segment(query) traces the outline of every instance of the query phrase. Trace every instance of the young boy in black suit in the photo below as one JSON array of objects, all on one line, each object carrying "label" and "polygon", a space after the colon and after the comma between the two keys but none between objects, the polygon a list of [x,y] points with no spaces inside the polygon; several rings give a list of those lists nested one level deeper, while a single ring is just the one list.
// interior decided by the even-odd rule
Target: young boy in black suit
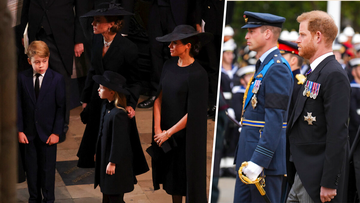
[{"label": "young boy in black suit", "polygon": [[57,143],[59,142],[59,136],[63,136],[63,130],[65,115],[65,82],[62,75],[48,68],[50,54],[48,46],[43,41],[33,41],[27,50],[28,60],[33,69],[26,70],[20,73],[18,77],[18,135],[19,143],[24,144],[24,159],[27,178],[28,189],[30,196],[29,203],[41,203],[39,202],[53,203],[55,199],[54,191],[56,158]]}]

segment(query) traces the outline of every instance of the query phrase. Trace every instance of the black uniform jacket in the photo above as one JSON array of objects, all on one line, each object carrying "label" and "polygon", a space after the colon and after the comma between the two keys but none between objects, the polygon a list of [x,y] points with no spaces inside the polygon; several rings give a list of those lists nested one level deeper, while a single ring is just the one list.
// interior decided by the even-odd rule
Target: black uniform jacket
[{"label": "black uniform jacket", "polygon": [[[131,122],[127,115],[127,113],[123,110],[116,108],[113,103],[109,103],[105,100],[101,113],[100,128],[96,148],[96,156],[95,179],[94,185],[95,189],[99,185],[103,194],[121,194],[132,191],[134,188],[134,184],[137,183],[135,176],[144,173],[149,170],[143,153],[138,135],[135,135],[132,131]],[[109,162],[116,163],[115,174],[111,175],[106,174],[106,168]]]},{"label": "black uniform jacket", "polygon": [[[307,80],[320,84],[320,89],[316,98],[314,99],[303,95],[304,85],[301,88],[288,124],[287,132],[289,136],[290,152],[298,174],[306,190],[314,202],[320,202],[320,186],[337,189],[337,196],[330,202],[344,202],[346,197],[345,186],[345,167],[347,159],[348,147],[348,125],[350,90],[350,85],[346,73],[333,55],[324,59],[307,78]],[[310,125],[304,118],[310,114],[317,119]],[[294,174],[296,171],[288,171],[289,174]]]},{"label": "black uniform jacket", "polygon": [[71,75],[73,67],[74,47],[74,43],[84,43],[85,39],[79,20],[79,17],[86,12],[86,8],[87,0],[25,0],[23,2],[23,8],[21,18],[21,27],[23,31],[27,23],[29,23],[28,31],[28,35],[30,42],[35,40],[37,32],[41,29],[44,17],[47,21],[59,52],[65,67],[69,75]]}]

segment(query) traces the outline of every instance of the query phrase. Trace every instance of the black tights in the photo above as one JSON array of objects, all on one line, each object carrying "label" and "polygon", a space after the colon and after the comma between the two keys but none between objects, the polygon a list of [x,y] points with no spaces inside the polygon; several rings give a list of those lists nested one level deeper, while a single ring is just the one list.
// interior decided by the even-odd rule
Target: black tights
[{"label": "black tights", "polygon": [[178,195],[172,195],[172,197],[173,203],[182,203],[182,196]]},{"label": "black tights", "polygon": [[111,195],[103,194],[103,203],[125,203],[123,199],[124,195],[125,194],[115,195]]}]

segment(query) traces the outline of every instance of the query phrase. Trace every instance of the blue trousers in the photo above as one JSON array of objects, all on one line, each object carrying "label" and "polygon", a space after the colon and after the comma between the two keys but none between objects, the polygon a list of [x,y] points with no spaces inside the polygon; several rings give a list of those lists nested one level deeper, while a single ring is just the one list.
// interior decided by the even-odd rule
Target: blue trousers
[{"label": "blue trousers", "polygon": [[[248,203],[252,202],[261,203],[267,203],[264,199],[260,194],[258,190],[254,184],[248,184],[250,185],[244,184],[239,178],[237,173],[236,181],[234,197],[234,203]],[[272,203],[279,203],[281,202],[282,194],[282,183],[284,179],[284,175],[273,175],[275,176],[268,175],[265,179],[265,184],[266,184],[265,188],[266,194],[269,198]]]}]

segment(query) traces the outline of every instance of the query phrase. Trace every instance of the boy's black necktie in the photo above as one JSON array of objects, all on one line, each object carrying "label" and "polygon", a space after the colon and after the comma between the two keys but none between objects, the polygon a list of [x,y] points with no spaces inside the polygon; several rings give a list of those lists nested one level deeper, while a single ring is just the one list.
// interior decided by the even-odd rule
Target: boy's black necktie
[{"label": "boy's black necktie", "polygon": [[37,100],[39,93],[39,76],[42,74],[36,73],[35,77],[36,75],[35,84],[35,94]]}]

